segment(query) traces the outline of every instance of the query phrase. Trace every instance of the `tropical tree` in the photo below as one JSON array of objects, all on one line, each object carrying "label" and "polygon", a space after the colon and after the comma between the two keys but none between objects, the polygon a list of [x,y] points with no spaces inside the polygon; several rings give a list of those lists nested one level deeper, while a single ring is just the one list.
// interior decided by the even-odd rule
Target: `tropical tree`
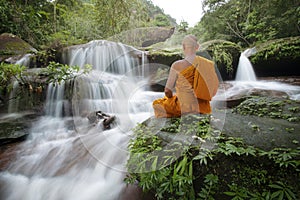
[{"label": "tropical tree", "polygon": [[180,24],[178,26],[178,31],[181,32],[186,33],[188,29],[188,22],[187,22],[183,20],[181,20]]},{"label": "tropical tree", "polygon": [[219,39],[224,39],[239,43],[244,46],[248,46],[254,43],[279,38],[299,35],[300,31],[300,3],[296,0],[284,1],[286,0],[247,0],[243,1],[239,0],[205,0],[203,3],[203,8],[205,14],[201,21],[195,26],[194,31],[200,37],[204,40]]},{"label": "tropical tree", "polygon": [[97,12],[96,20],[98,25],[98,29],[101,33],[102,37],[106,38],[106,37],[114,35],[122,31],[127,30],[131,27],[131,21],[137,22],[136,16],[140,16],[138,13],[144,10],[143,5],[139,0],[109,0],[111,1],[103,0],[96,0],[95,4],[95,8]]},{"label": "tropical tree", "polygon": [[167,17],[168,16],[161,14],[159,14],[155,16],[154,21],[154,25],[156,26],[163,27],[170,26],[170,22]]}]

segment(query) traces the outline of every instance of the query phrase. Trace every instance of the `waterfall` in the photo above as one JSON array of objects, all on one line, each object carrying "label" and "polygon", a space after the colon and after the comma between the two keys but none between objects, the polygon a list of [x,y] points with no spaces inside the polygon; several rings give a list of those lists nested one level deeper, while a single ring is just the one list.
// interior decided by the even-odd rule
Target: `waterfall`
[{"label": "waterfall", "polygon": [[28,67],[30,63],[30,61],[32,54],[25,54],[22,58],[18,60],[15,64],[18,64],[19,65]]},{"label": "waterfall", "polygon": [[[60,199],[69,200],[89,200],[100,199],[104,200],[127,199],[123,196],[126,186],[123,180],[126,174],[126,161],[128,156],[127,145],[132,136],[131,129],[138,123],[153,115],[152,106],[152,101],[157,98],[157,93],[145,90],[145,74],[147,70],[143,70],[145,58],[142,53],[132,47],[107,41],[92,41],[87,44],[72,47],[65,50],[62,62],[82,67],[86,64],[91,64],[93,68],[90,74],[79,76],[74,80],[60,84],[49,84],[47,91],[45,107],[45,114],[32,127],[30,131],[30,137],[23,143],[16,159],[6,171],[0,173],[0,199],[15,200],[45,200],[56,200]],[[87,114],[99,110],[117,117],[113,127],[108,130],[103,130],[102,123],[90,124],[87,118]]]},{"label": "waterfall", "polygon": [[10,103],[9,101],[8,109],[8,113],[14,113],[18,112],[19,105],[19,101],[17,100],[16,99],[17,93],[19,88],[19,84],[18,81],[14,81],[13,84],[12,90],[9,95]]},{"label": "waterfall", "polygon": [[[65,50],[63,54],[63,61],[67,64],[72,66],[75,65],[82,67],[86,64],[92,65],[95,70],[103,72],[109,72],[115,74],[123,74],[127,73],[135,67],[137,67],[139,64],[138,56],[144,54],[131,46],[129,46],[119,43],[112,42],[103,40],[96,40],[90,42],[86,44],[70,47]],[[112,49],[108,52],[107,49]]]},{"label": "waterfall", "polygon": [[253,69],[253,67],[248,57],[255,52],[255,48],[251,49],[248,49],[241,53],[239,60],[236,77],[235,80],[238,81],[256,81],[256,77],[255,73]]},{"label": "waterfall", "polygon": [[224,95],[225,99],[230,99],[241,98],[242,96],[246,96],[251,95],[254,90],[254,92],[263,91],[276,91],[284,94],[290,98],[290,99],[299,100],[300,96],[300,87],[296,85],[292,85],[274,81],[256,80],[256,76],[251,63],[248,58],[250,56],[256,53],[256,48],[250,48],[241,53],[240,57],[236,76],[235,81],[230,81],[231,87],[227,88],[225,92],[221,93],[216,99],[220,99],[224,98],[220,95]]}]

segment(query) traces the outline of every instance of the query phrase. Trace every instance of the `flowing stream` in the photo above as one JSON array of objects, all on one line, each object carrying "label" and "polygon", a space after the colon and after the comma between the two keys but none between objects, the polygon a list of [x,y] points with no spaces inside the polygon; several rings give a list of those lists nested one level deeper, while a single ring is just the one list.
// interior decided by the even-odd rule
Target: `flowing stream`
[{"label": "flowing stream", "polygon": [[[127,146],[128,142],[132,137],[132,128],[138,123],[153,115],[152,106],[152,101],[162,94],[145,90],[146,86],[145,58],[142,52],[128,46],[106,41],[93,41],[87,44],[70,48],[65,51],[64,58],[65,63],[82,67],[87,63],[93,65],[93,70],[87,75],[81,75],[74,80],[59,85],[50,84],[47,91],[47,99],[45,105],[45,114],[32,127],[30,131],[30,137],[23,143],[18,151],[16,160],[12,163],[7,171],[0,173],[0,199],[11,200],[70,200],[100,200],[127,199],[123,196],[126,186],[123,180],[126,174],[126,161],[128,157]],[[104,131],[101,123],[90,124],[87,118],[87,114],[99,110],[117,117],[111,129]]]}]

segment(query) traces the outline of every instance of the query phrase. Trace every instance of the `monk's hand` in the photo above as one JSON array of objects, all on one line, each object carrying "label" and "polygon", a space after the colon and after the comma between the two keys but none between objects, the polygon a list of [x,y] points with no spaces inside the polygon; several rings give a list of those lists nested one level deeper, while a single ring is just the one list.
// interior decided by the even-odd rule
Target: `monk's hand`
[{"label": "monk's hand", "polygon": [[165,96],[169,98],[171,98],[173,96],[172,92],[173,91],[167,88],[165,88],[164,93],[165,91]]}]

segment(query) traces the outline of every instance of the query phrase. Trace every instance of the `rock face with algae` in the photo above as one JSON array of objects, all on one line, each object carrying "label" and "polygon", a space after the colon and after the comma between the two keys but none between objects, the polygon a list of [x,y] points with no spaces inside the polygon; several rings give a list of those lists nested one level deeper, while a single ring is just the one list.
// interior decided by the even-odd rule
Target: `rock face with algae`
[{"label": "rock face with algae", "polygon": [[8,62],[13,63],[13,61],[20,59],[22,56],[28,53],[36,52],[36,49],[35,49],[29,44],[20,38],[12,34],[6,33],[4,33],[0,35],[0,62],[4,61]]}]

